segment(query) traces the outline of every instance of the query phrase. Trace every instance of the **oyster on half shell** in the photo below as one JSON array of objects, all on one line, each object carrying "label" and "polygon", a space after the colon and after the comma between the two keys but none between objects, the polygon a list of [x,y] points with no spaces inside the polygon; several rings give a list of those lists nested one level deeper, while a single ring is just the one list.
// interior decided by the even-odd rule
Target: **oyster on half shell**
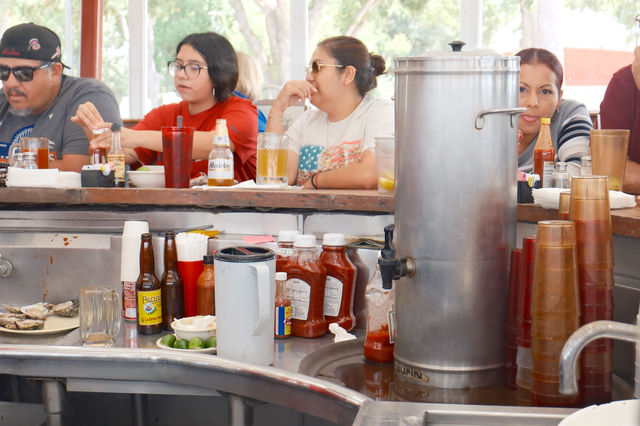
[{"label": "oyster on half shell", "polygon": [[45,320],[51,309],[52,305],[40,302],[32,305],[23,306],[20,310],[23,314],[27,315],[30,319],[39,320]]},{"label": "oyster on half shell", "polygon": [[4,326],[8,329],[21,330],[26,330],[43,329],[45,321],[43,320],[29,319],[24,319],[20,320],[16,320]]},{"label": "oyster on half shell", "polygon": [[60,316],[66,317],[70,317],[75,316],[78,312],[78,306],[75,301],[68,301],[55,305],[52,309],[54,313]]},{"label": "oyster on half shell", "polygon": [[7,312],[17,314],[21,314],[21,308],[19,307],[3,304],[3,306]]}]

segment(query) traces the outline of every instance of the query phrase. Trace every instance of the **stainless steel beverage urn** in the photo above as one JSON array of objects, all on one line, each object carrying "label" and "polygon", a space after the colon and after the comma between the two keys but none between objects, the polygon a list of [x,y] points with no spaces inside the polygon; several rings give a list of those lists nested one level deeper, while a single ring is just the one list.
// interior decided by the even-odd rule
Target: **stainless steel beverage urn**
[{"label": "stainless steel beverage urn", "polygon": [[380,262],[386,286],[394,277],[396,330],[394,355],[396,375],[413,382],[444,388],[480,387],[500,382],[503,373],[506,317],[508,255],[515,242],[516,212],[517,129],[519,89],[519,58],[502,56],[491,52],[453,52],[396,59],[395,84],[396,119],[396,187],[395,198],[396,258],[389,249]]}]

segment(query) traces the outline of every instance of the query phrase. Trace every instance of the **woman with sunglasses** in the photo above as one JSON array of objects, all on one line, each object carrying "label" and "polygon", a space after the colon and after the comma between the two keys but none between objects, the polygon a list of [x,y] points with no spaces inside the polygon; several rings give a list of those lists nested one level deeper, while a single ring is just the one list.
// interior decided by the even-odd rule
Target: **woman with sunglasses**
[{"label": "woman with sunglasses", "polygon": [[[226,119],[234,160],[234,177],[238,182],[255,179],[256,161],[256,142],[258,130],[257,107],[250,101],[232,94],[238,79],[238,69],[235,51],[227,39],[214,32],[190,34],[178,44],[175,59],[168,63],[169,72],[173,75],[175,87],[182,99],[180,103],[163,105],[150,111],[133,129],[122,128],[121,138],[124,149],[135,148],[140,160],[146,164],[152,164],[159,160],[162,152],[162,139],[160,130],[162,126],[176,126],[178,115],[183,117],[183,126],[195,128],[193,147],[191,177],[197,177],[202,173],[206,175],[208,166],[208,156],[212,146],[213,134],[217,119],[222,118]],[[87,132],[106,126],[91,104],[85,104],[80,107],[74,120],[85,127]],[[129,163],[135,161],[130,156],[126,156]]]},{"label": "woman with sunglasses", "polygon": [[340,36],[327,39],[319,43],[311,58],[311,65],[307,70],[306,80],[287,82],[274,102],[268,115],[267,132],[283,133],[283,111],[301,99],[308,99],[317,109],[308,110],[289,127],[286,133],[289,139],[288,172],[289,183],[301,185],[305,188],[376,188],[377,178],[374,136],[387,135],[394,133],[394,110],[392,101],[374,97],[367,93],[377,86],[376,77],[385,71],[385,60],[378,55],[371,54],[361,41],[352,37]]}]

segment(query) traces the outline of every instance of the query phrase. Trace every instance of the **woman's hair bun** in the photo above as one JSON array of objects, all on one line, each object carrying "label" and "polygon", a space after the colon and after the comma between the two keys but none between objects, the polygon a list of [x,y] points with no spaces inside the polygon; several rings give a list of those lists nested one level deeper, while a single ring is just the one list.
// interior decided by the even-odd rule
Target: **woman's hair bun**
[{"label": "woman's hair bun", "polygon": [[376,54],[370,53],[370,56],[371,66],[373,70],[373,74],[376,76],[381,75],[385,73],[386,63],[382,56]]}]

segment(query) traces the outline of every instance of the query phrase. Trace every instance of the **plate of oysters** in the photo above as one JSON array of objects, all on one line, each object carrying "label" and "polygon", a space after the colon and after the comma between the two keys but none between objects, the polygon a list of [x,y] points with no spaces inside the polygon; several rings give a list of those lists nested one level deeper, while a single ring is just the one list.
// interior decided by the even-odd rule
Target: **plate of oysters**
[{"label": "plate of oysters", "polygon": [[41,302],[32,305],[28,305],[20,307],[16,306],[3,305],[6,312],[0,312],[0,331],[19,334],[52,334],[70,330],[79,327],[78,305],[76,301],[68,301],[55,305]]}]

